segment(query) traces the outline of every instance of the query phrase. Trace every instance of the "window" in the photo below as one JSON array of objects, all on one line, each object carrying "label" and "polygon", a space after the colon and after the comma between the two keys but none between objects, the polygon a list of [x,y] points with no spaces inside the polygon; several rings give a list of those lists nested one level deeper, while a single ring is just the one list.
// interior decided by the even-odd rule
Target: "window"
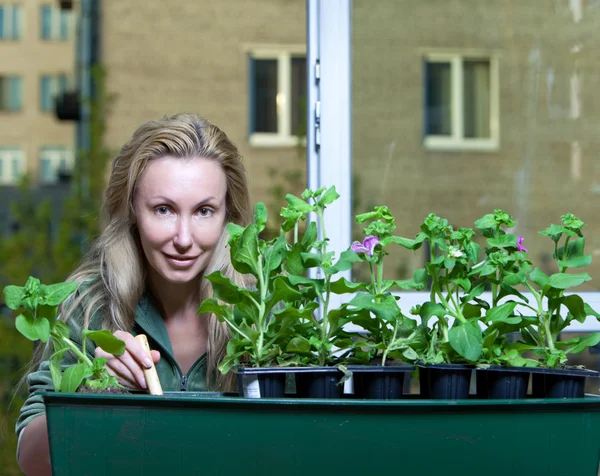
[{"label": "window", "polygon": [[0,76],[0,112],[17,112],[21,110],[22,106],[22,82],[20,76]]},{"label": "window", "polygon": [[22,30],[22,10],[21,5],[13,4],[11,5],[5,4],[0,6],[0,40],[18,40],[21,38]]},{"label": "window", "polygon": [[65,41],[70,39],[72,35],[72,12],[58,8],[59,7],[49,4],[41,5],[40,16],[40,32],[42,40],[56,40]]},{"label": "window", "polygon": [[43,147],[40,149],[39,178],[40,182],[48,184],[57,183],[61,174],[71,175],[74,165],[74,159],[72,151],[66,147],[57,146],[59,147],[51,146],[53,147]]},{"label": "window", "polygon": [[0,185],[16,185],[21,177],[25,172],[25,162],[24,153],[20,148],[14,147],[0,147]]},{"label": "window", "polygon": [[497,150],[499,141],[498,92],[498,69],[497,62],[493,57],[482,55],[465,56],[459,55],[440,54],[426,56],[424,64],[424,96],[425,100],[424,123],[425,147],[433,149],[456,149]]},{"label": "window", "polygon": [[63,74],[58,75],[43,75],[40,79],[40,110],[44,112],[49,112],[54,110],[55,106],[55,99],[58,95],[67,91],[69,83],[67,75]]},{"label": "window", "polygon": [[284,51],[263,50],[250,52],[249,61],[250,132],[249,139],[250,145],[265,146],[293,146],[298,145],[300,139],[306,135],[306,59],[303,47]]}]

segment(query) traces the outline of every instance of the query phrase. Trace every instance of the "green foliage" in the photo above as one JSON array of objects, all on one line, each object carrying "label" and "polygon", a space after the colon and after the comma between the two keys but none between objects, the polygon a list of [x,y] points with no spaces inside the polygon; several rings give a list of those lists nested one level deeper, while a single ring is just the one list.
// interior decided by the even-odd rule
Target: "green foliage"
[{"label": "green foliage", "polygon": [[[5,287],[3,291],[6,304],[9,308],[19,313],[15,321],[16,329],[30,341],[52,342],[54,353],[50,358],[50,370],[55,389],[64,392],[75,392],[82,382],[93,388],[103,388],[119,386],[115,377],[111,376],[105,368],[106,359],[98,359],[90,360],[86,354],[86,340],[90,339],[107,352],[121,356],[125,350],[125,344],[106,330],[96,331],[83,330],[80,349],[70,338],[69,329],[65,324],[57,320],[57,307],[77,290],[77,282],[63,282],[50,285],[43,285],[38,278],[29,277],[24,287],[12,285]],[[69,367],[62,373],[60,363],[69,350],[78,358],[78,364]]]}]

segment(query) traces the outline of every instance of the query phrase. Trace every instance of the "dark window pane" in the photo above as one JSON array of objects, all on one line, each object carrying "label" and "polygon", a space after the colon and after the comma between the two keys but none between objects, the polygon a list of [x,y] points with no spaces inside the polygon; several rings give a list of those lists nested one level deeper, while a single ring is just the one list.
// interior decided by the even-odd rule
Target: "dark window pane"
[{"label": "dark window pane", "polygon": [[490,64],[489,60],[466,60],[463,64],[463,78],[464,82],[463,91],[464,102],[463,106],[464,124],[464,136],[467,138],[490,138]]},{"label": "dark window pane", "polygon": [[451,63],[426,63],[425,81],[426,111],[425,125],[426,135],[452,135],[451,118]]},{"label": "dark window pane", "polygon": [[277,60],[252,60],[252,66],[253,76],[251,76],[253,101],[251,128],[252,132],[268,132],[275,133],[278,131],[277,108]]},{"label": "dark window pane", "polygon": [[302,137],[306,136],[307,111],[306,107],[307,101],[307,86],[306,63],[306,58],[292,58],[291,69],[291,122],[291,134]]}]

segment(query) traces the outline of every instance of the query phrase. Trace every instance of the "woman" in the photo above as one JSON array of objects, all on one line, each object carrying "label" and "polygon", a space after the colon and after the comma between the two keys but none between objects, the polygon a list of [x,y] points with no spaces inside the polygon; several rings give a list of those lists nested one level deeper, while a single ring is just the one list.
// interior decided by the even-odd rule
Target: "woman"
[{"label": "woman", "polygon": [[[64,305],[61,315],[71,328],[73,336],[81,335],[81,327],[109,329],[127,345],[124,355],[116,357],[92,346],[88,347],[88,354],[108,358],[108,370],[125,386],[142,389],[147,388],[142,368],[153,365],[134,336],[143,333],[147,335],[163,390],[234,390],[232,375],[222,376],[216,370],[225,353],[229,332],[213,315],[197,315],[196,311],[203,299],[211,296],[211,288],[203,276],[218,270],[242,286],[245,279],[232,269],[227,248],[226,223],[231,222],[243,225],[248,223],[250,206],[245,172],[239,152],[222,131],[202,118],[189,115],[177,115],[143,124],[123,147],[113,163],[102,209],[102,233],[69,280],[80,283],[78,294]],[[36,392],[53,389],[46,354],[37,371],[27,377],[30,395],[23,407],[17,424],[19,464],[26,474],[50,474],[47,430],[43,402]]]}]

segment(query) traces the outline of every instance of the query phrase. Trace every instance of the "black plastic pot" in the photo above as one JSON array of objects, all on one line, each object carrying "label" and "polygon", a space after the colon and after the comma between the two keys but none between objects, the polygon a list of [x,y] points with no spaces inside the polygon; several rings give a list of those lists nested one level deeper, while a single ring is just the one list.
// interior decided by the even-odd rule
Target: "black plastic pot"
[{"label": "black plastic pot", "polygon": [[343,394],[344,386],[340,381],[344,374],[335,367],[301,367],[299,368],[290,368],[289,371],[295,374],[296,380],[296,396],[299,398],[327,398],[331,399],[342,398]]},{"label": "black plastic pot", "polygon": [[468,399],[469,395],[470,383],[473,366],[460,364],[431,364],[429,365],[419,365],[419,374],[421,393],[421,398],[432,399]]},{"label": "black plastic pot", "polygon": [[238,391],[240,396],[247,398],[283,398],[285,394],[286,377],[287,369],[276,367],[271,368],[239,368],[234,371],[237,375],[238,381]]},{"label": "black plastic pot", "polygon": [[476,394],[478,399],[519,399],[526,398],[530,374],[529,369],[514,367],[490,366],[489,368],[483,369],[477,369],[476,374],[477,389]]},{"label": "black plastic pot", "polygon": [[532,368],[532,397],[537,398],[583,398],[585,393],[585,386],[586,378],[591,377],[596,377],[600,374],[595,371],[583,369],[562,369]]},{"label": "black plastic pot", "polygon": [[403,389],[405,374],[415,370],[415,366],[391,366],[387,367],[375,366],[348,366],[347,369],[353,373],[354,385],[354,397],[366,399],[398,399],[403,397]]}]

